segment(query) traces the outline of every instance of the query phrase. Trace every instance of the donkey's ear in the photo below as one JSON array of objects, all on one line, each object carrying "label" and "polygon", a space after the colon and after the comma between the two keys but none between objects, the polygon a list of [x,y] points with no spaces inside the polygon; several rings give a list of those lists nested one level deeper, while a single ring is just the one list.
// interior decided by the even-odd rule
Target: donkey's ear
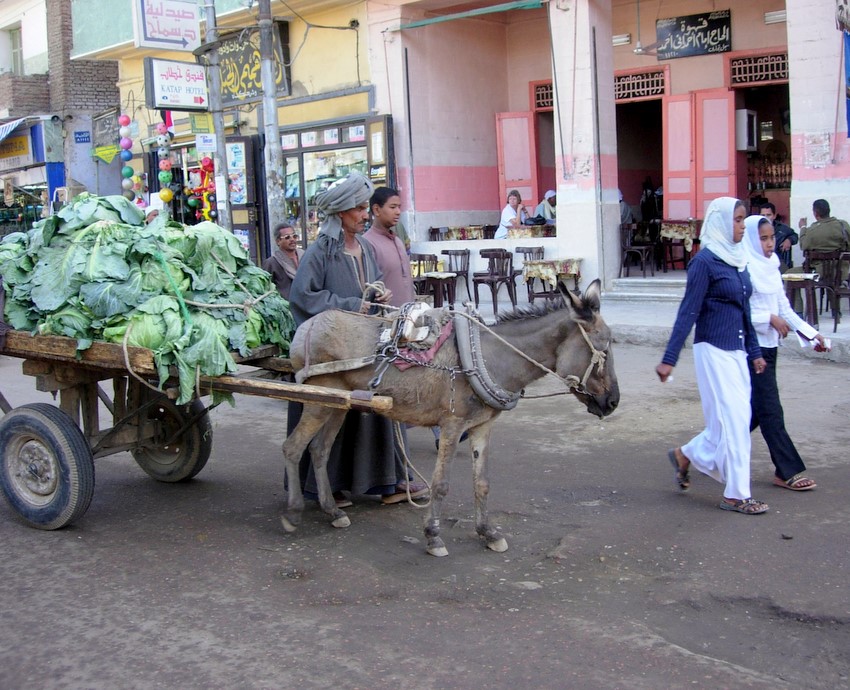
[{"label": "donkey's ear", "polygon": [[585,291],[583,299],[586,306],[595,312],[599,312],[601,307],[601,282],[598,278],[592,281]]}]

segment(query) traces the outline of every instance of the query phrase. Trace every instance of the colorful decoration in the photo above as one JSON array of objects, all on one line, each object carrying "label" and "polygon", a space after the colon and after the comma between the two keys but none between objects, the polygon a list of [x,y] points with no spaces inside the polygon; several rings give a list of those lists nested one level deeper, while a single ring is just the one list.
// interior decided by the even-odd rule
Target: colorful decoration
[{"label": "colorful decoration", "polygon": [[163,187],[165,188],[160,189],[159,194],[160,199],[165,203],[169,203],[174,199],[174,195],[171,189],[167,187]]},{"label": "colorful decoration", "polygon": [[118,119],[118,124],[122,127],[129,126],[132,120],[129,116],[125,114],[121,114]]}]

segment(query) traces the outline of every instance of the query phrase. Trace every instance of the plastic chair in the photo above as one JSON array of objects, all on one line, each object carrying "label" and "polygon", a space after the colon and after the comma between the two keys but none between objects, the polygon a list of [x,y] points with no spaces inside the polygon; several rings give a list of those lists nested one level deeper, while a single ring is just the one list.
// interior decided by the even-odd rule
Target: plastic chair
[{"label": "plastic chair", "polygon": [[633,257],[639,259],[644,279],[646,276],[646,267],[648,263],[653,277],[654,275],[654,246],[650,244],[634,244],[634,238],[637,228],[637,223],[625,223],[620,226],[621,256],[621,262],[618,277],[622,277],[623,269],[625,266],[627,278],[630,274],[630,265],[629,260]]},{"label": "plastic chair", "polygon": [[448,250],[441,250],[441,254],[446,256],[445,266],[445,270],[456,274],[458,278],[462,276],[465,282],[468,297],[472,296],[469,283],[469,273],[470,249]]},{"label": "plastic chair", "polygon": [[482,249],[479,253],[481,257],[488,259],[488,271],[474,272],[473,277],[474,296],[476,308],[479,304],[479,285],[488,285],[492,295],[494,314],[498,314],[498,291],[502,284],[506,285],[513,308],[516,308],[517,303],[513,270],[513,254],[505,249]]}]

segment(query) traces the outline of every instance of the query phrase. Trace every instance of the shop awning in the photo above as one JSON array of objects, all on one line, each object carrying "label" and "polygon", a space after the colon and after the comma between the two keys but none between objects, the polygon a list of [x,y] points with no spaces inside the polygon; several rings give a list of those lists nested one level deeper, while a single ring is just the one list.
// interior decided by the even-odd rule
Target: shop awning
[{"label": "shop awning", "polygon": [[438,23],[488,14],[514,10],[535,9],[541,8],[548,0],[515,0],[516,1],[481,8],[452,14],[439,16],[412,22],[398,26],[400,30],[412,29]]},{"label": "shop awning", "polygon": [[24,117],[0,125],[0,143],[4,140],[23,122],[28,118]]}]

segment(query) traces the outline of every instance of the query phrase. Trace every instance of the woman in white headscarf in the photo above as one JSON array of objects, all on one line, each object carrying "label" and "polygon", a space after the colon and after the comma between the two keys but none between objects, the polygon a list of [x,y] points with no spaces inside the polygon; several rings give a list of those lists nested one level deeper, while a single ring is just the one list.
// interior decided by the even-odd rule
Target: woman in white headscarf
[{"label": "woman in white headscarf", "polygon": [[786,429],[776,377],[777,348],[789,333],[796,332],[805,340],[817,342],[819,351],[827,350],[823,336],[794,312],[787,299],[781,277],[779,259],[775,253],[775,234],[773,225],[765,216],[753,215],[746,218],[746,235],[743,243],[748,254],[748,265],[753,291],[750,301],[751,316],[762,354],[767,364],[765,373],[752,379],[752,409],[751,430],[759,427],[769,450],[775,469],[774,485],[797,491],[813,490],[817,483],[804,475],[806,467]]},{"label": "woman in white headscarf", "polygon": [[[362,174],[353,172],[316,196],[316,204],[325,215],[317,240],[308,247],[300,263],[290,291],[291,310],[297,325],[330,308],[370,314],[378,310],[376,304],[391,304],[392,294],[389,290],[380,291],[370,286],[383,278],[371,244],[362,237],[369,210],[369,200],[374,190],[371,182]],[[391,420],[375,414],[349,412],[331,451],[327,467],[330,483],[339,507],[350,506],[352,501],[341,492],[348,491],[353,495],[380,494],[384,503],[396,503],[406,499],[408,482],[412,498],[419,498],[429,493],[425,485],[406,481],[403,460],[396,443]],[[314,498],[317,491],[309,456],[306,451],[301,463],[302,480],[307,497]],[[301,405],[289,402],[288,433],[293,430],[301,415]]]},{"label": "woman in white headscarf", "polygon": [[675,480],[682,492],[690,487],[689,470],[691,465],[726,486],[720,508],[750,515],[764,513],[769,509],[766,503],[752,499],[750,492],[750,374],[748,357],[756,375],[761,375],[766,367],[750,317],[749,300],[752,289],[747,269],[747,255],[741,242],[744,236],[746,211],[742,201],[722,196],[709,204],[700,239],[702,248],[688,264],[686,289],[666,350],[656,371],[661,381],[666,383],[676,364],[682,347],[692,328],[696,324],[693,352],[698,387],[706,425],[704,430],[685,445],[668,451],[668,457],[674,468]]}]

